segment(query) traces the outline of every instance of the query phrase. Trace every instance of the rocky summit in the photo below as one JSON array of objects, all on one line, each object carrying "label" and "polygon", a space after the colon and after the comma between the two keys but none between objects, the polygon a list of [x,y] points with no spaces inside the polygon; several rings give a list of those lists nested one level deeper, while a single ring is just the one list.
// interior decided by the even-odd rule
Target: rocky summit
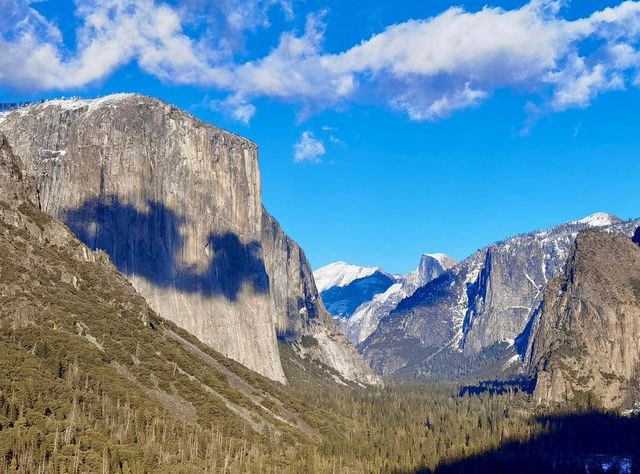
[{"label": "rocky summit", "polygon": [[286,382],[279,355],[278,338],[292,345],[300,354],[325,363],[346,379],[367,384],[378,381],[348,341],[338,331],[319,298],[307,260],[298,245],[286,236],[275,220],[263,209],[257,146],[246,139],[217,128],[157,99],[134,94],[118,94],[92,100],[53,100],[22,107],[0,115],[0,128],[16,154],[22,158],[27,175],[34,176],[41,210],[66,223],[80,240],[93,249],[102,249],[156,312],[192,333],[215,350],[274,380]]}]

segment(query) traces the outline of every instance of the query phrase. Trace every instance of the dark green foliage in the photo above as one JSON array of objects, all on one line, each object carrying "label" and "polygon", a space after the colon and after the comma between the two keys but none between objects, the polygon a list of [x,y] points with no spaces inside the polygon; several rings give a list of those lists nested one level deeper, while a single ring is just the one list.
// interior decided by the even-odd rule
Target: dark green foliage
[{"label": "dark green foliage", "polygon": [[314,422],[322,419],[319,411],[295,399],[280,386],[223,357],[174,325],[156,316],[133,288],[99,253],[86,258],[86,250],[66,229],[32,207],[6,205],[0,216],[0,472],[218,472],[258,472],[279,471],[282,464],[295,466],[296,446],[315,446],[319,438]]},{"label": "dark green foliage", "polygon": [[86,251],[66,230],[31,207],[19,213],[6,203],[0,206],[0,473],[208,473],[318,472],[325,473],[400,472],[514,472],[552,472],[574,472],[570,461],[584,453],[633,455],[639,425],[606,416],[557,417],[535,409],[525,390],[488,383],[476,390],[450,385],[423,385],[388,382],[385,388],[364,388],[346,383],[333,371],[297,356],[290,345],[280,345],[290,388],[270,381],[215,352],[174,325],[156,316],[132,287],[99,253],[85,259]]}]

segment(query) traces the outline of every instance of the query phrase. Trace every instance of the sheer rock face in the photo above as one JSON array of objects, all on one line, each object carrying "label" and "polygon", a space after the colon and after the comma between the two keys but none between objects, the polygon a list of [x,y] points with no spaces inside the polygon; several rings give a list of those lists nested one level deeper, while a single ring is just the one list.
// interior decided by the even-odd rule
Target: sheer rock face
[{"label": "sheer rock face", "polygon": [[[33,255],[33,245],[38,246],[43,245],[61,250],[77,261],[94,263],[115,272],[115,269],[106,254],[100,251],[92,251],[84,245],[77,241],[66,226],[37,210],[38,196],[35,178],[26,173],[22,160],[15,155],[5,136],[0,131],[0,216],[1,238],[13,246],[11,235],[17,231],[22,234],[18,243],[25,252],[24,258],[27,262],[31,259],[39,259]],[[10,316],[12,312],[18,314],[26,301],[8,299],[3,310],[5,316]],[[60,282],[77,286],[78,279],[70,273],[60,272]],[[0,280],[3,275],[0,270]]]},{"label": "sheer rock face", "polygon": [[313,277],[312,270],[301,248],[283,232],[278,222],[265,211],[263,215],[263,240],[266,268],[272,282],[271,292],[275,307],[283,309],[277,313],[276,330],[279,338],[291,344],[300,357],[310,357],[336,370],[344,379],[369,384],[378,384],[379,380],[353,346],[336,328],[334,320],[325,309],[319,296]]},{"label": "sheer rock face", "polygon": [[17,204],[25,202],[30,204],[37,205],[38,200],[35,181],[32,177],[27,175],[22,169],[23,165],[19,159],[14,154],[5,136],[0,132],[0,200]]},{"label": "sheer rock face", "polygon": [[[160,315],[175,322],[217,350],[271,379],[285,382],[278,351],[276,330],[282,326],[291,327],[289,300],[281,296],[305,290],[304,284],[293,285],[283,276],[295,273],[296,269],[280,268],[279,256],[268,254],[278,247],[270,241],[263,243],[264,227],[270,225],[261,204],[261,187],[256,145],[247,140],[199,121],[179,109],[152,98],[130,94],[121,94],[93,100],[50,101],[15,110],[0,117],[0,130],[5,133],[15,152],[22,157],[27,171],[36,178],[42,209],[67,224],[88,247],[105,249],[115,264]],[[301,301],[314,297],[300,293]],[[298,280],[303,281],[309,275],[301,274]],[[311,279],[308,290],[315,290]],[[274,273],[267,273],[267,264]]]},{"label": "sheer rock face", "polygon": [[544,289],[549,281],[562,271],[572,245],[578,232],[593,226],[611,233],[631,235],[638,224],[623,222],[612,216],[597,214],[585,219],[564,224],[549,230],[520,235],[484,248],[458,264],[399,303],[396,309],[381,321],[377,330],[359,347],[376,372],[405,377],[459,377],[451,370],[452,360],[456,359],[466,366],[465,375],[477,375],[474,371],[489,357],[496,360],[493,373],[485,366],[483,376],[499,377],[506,364],[517,364],[522,371],[522,366],[515,355],[525,358],[532,329],[536,323]]},{"label": "sheer rock face", "polygon": [[538,377],[534,394],[538,402],[548,404],[577,400],[598,402],[608,410],[632,406],[640,401],[640,248],[627,237],[587,231],[578,235],[564,272],[549,285],[545,291],[541,314],[531,347],[529,363],[531,374]]}]

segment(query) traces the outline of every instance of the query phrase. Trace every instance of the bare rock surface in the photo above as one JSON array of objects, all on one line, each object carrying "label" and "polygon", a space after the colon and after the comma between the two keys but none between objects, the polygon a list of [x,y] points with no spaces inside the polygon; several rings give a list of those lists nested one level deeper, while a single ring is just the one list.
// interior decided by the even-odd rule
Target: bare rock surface
[{"label": "bare rock surface", "polygon": [[[286,239],[269,231],[272,224],[262,207],[257,145],[243,138],[200,121],[186,113],[159,100],[134,94],[119,94],[92,100],[53,100],[20,108],[0,116],[0,128],[17,154],[23,159],[27,173],[35,176],[41,209],[67,224],[87,246],[104,250],[118,268],[159,314],[181,326],[218,351],[273,380],[285,381],[277,345],[278,332],[302,328],[292,315],[301,313],[317,295],[310,272],[306,275],[302,266],[286,268],[293,260],[274,252],[280,247],[270,239]],[[342,361],[347,371],[350,363],[360,366],[361,359],[353,352],[353,360]],[[297,281],[287,278],[301,271]],[[314,311],[324,311],[320,301]]]},{"label": "bare rock surface", "polygon": [[608,409],[631,408],[640,402],[640,247],[626,237],[591,231],[587,231],[578,235],[564,270],[546,289],[540,317],[532,343],[528,363],[531,374],[537,378],[534,395],[538,402],[546,404],[571,402],[596,403]]},{"label": "bare rock surface", "polygon": [[395,310],[381,320],[375,332],[360,345],[360,349],[377,373],[413,378],[432,378],[497,377],[504,373],[523,372],[523,366],[545,287],[563,268],[577,234],[584,229],[596,228],[605,232],[630,236],[637,226],[637,222],[624,222],[613,216],[601,212],[580,220],[566,223],[551,229],[519,235],[486,247],[459,263],[400,302]]},{"label": "bare rock surface", "polygon": [[22,168],[22,163],[14,154],[5,136],[0,132],[0,199],[6,202],[11,202],[18,203],[25,202],[36,205],[38,200],[35,181],[32,176],[28,176]]}]

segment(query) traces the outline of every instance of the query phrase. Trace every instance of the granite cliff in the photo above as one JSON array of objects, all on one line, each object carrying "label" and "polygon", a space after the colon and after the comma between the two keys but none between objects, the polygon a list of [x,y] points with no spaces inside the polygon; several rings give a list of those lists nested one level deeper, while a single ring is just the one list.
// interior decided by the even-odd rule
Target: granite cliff
[{"label": "granite cliff", "polygon": [[545,404],[575,402],[600,405],[607,409],[640,407],[640,291],[640,247],[625,236],[588,231],[578,235],[563,272],[549,284],[545,291],[540,313],[527,362],[531,375],[537,379],[534,394],[537,401]]},{"label": "granite cliff", "polygon": [[400,302],[390,314],[381,320],[375,332],[361,344],[360,349],[377,373],[402,377],[459,379],[469,377],[507,377],[524,372],[523,364],[545,287],[552,278],[561,273],[578,232],[590,228],[596,228],[609,233],[631,235],[637,225],[603,213],[598,213],[581,220],[566,223],[548,230],[519,235],[486,247],[459,263]]},{"label": "granite cliff", "polygon": [[331,336],[335,330],[320,301],[305,256],[263,209],[256,144],[200,121],[178,109],[156,99],[133,94],[119,94],[92,100],[54,100],[23,107],[0,115],[0,128],[17,154],[23,159],[26,172],[35,177],[41,210],[66,223],[89,248],[104,250],[155,311],[193,334],[216,350],[271,379],[285,382],[277,342],[279,336],[298,347],[304,336],[315,336],[323,360],[344,377],[364,383],[376,380],[355,350],[345,340]]},{"label": "granite cliff", "polygon": [[[169,321],[158,316],[102,250],[92,250],[77,239],[67,226],[38,209],[35,181],[24,174],[23,167],[0,132],[0,430],[2,441],[0,472],[186,472],[254,472],[257,465],[270,472],[282,467],[282,461],[274,461],[274,451],[318,445],[322,420],[330,415],[293,397],[292,391],[221,355]],[[186,456],[182,446],[185,440],[208,449],[192,449]]]}]

